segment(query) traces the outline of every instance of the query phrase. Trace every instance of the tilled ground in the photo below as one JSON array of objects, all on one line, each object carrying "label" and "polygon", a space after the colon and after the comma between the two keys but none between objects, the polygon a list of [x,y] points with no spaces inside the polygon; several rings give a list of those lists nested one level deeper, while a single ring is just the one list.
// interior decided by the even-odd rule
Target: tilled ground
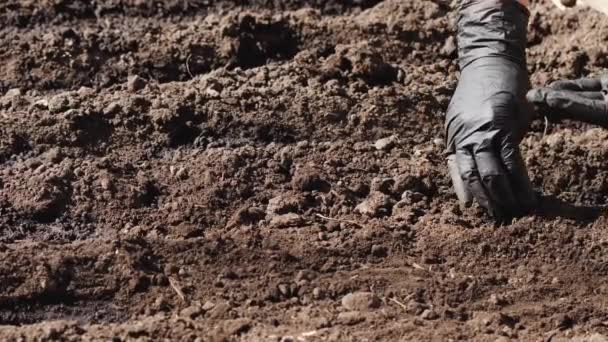
[{"label": "tilled ground", "polygon": [[[601,334],[608,334],[608,255],[608,220],[603,214],[608,198],[608,132],[572,123],[552,125],[545,136],[543,124],[537,121],[523,145],[534,183],[544,196],[539,213],[496,228],[476,209],[460,212],[444,166],[443,117],[457,78],[453,32],[455,13],[446,1],[336,1],[135,1],[10,1],[0,4],[0,93],[0,293],[0,335],[3,340],[124,340],[247,341],[476,340],[604,340]],[[592,11],[557,12],[546,2],[532,4],[529,63],[534,84],[601,72],[608,64],[608,21]]]}]

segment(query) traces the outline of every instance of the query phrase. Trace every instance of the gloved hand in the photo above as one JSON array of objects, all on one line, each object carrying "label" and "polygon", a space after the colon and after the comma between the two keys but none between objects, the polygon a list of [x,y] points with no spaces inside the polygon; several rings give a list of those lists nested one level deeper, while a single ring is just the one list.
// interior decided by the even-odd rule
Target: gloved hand
[{"label": "gloved hand", "polygon": [[519,2],[506,0],[462,0],[458,23],[459,62],[461,71],[459,82],[448,109],[446,119],[448,164],[456,192],[462,204],[468,205],[474,199],[501,223],[528,212],[538,204],[518,145],[529,127],[533,111],[525,98],[529,85],[525,54],[528,12]]},{"label": "gloved hand", "polygon": [[586,78],[575,80],[558,81],[553,83],[547,87],[534,89],[528,92],[527,97],[528,101],[535,105],[539,113],[547,117],[552,121],[559,121],[563,119],[568,119],[575,120],[597,125],[608,128],[608,75],[597,78]]}]

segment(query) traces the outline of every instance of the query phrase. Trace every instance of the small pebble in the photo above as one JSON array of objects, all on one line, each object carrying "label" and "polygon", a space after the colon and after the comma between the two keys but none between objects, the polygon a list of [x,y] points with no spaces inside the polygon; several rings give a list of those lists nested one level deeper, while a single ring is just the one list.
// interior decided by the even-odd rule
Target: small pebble
[{"label": "small pebble", "polygon": [[22,95],[22,90],[19,88],[11,88],[13,89],[9,89],[5,94],[4,97],[9,98]]},{"label": "small pebble", "polygon": [[103,111],[105,115],[110,115],[118,113],[121,109],[121,105],[117,102],[112,102],[108,106],[107,105]]},{"label": "small pebble", "polygon": [[373,245],[371,248],[371,254],[376,257],[386,257],[388,253],[387,254],[387,249],[385,246],[379,245]]},{"label": "small pebble", "polygon": [[210,301],[206,301],[203,305],[201,310],[208,311],[212,309],[215,307],[215,303],[214,303]]},{"label": "small pebble", "polygon": [[427,320],[433,320],[438,318],[438,317],[437,313],[433,310],[431,309],[427,309],[426,311],[425,309],[421,315],[421,318]]},{"label": "small pebble", "polygon": [[380,139],[375,142],[374,146],[377,150],[384,151],[390,150],[390,149],[394,147],[398,139],[398,135],[393,135],[391,136],[386,138]]},{"label": "small pebble", "polygon": [[374,294],[370,292],[356,292],[354,293],[350,293],[343,297],[341,303],[343,307],[349,310],[354,311],[367,311],[371,309],[375,309],[381,307],[381,302],[379,298]]},{"label": "small pebble", "polygon": [[142,89],[146,87],[146,82],[144,79],[137,75],[133,75],[128,78],[127,83],[127,87],[129,91],[134,92],[135,92]]},{"label": "small pebble", "polygon": [[284,284],[279,284],[278,287],[279,292],[284,296],[287,297],[290,295],[290,290],[288,285]]},{"label": "small pebble", "polygon": [[319,287],[315,287],[313,290],[313,298],[316,299],[321,299],[323,297],[323,293],[321,289]]}]

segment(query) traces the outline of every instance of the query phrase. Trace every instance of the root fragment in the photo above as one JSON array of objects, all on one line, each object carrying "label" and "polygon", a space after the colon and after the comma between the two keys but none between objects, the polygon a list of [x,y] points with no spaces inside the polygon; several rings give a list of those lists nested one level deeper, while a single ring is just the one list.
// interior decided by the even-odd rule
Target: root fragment
[{"label": "root fragment", "polygon": [[180,299],[184,302],[186,302],[186,298],[183,292],[180,288],[178,282],[172,277],[168,277],[169,283]]},{"label": "root fragment", "polygon": [[193,79],[194,77],[190,69],[189,63],[192,56],[193,55],[189,54],[188,55],[185,62],[186,66],[186,69],[191,78]]},{"label": "root fragment", "polygon": [[401,302],[394,298],[389,298],[389,300],[393,302],[405,310],[407,310],[407,306]]},{"label": "root fragment", "polygon": [[363,228],[365,227],[361,224],[355,221],[339,219],[328,217],[320,214],[316,214],[314,215],[322,219],[329,221],[342,222],[352,224],[361,228]]},{"label": "root fragment", "polygon": [[411,266],[417,269],[427,271],[427,269],[420,265],[414,262],[414,263],[411,264]]}]

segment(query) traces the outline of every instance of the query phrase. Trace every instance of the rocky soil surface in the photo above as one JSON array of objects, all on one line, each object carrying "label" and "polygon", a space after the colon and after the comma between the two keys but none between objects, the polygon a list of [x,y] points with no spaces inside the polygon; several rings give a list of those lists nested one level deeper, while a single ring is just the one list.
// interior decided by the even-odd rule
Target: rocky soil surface
[{"label": "rocky soil surface", "polygon": [[[211,1],[69,0],[37,1],[13,0],[0,3],[0,300],[0,336],[2,340],[76,341],[80,340],[285,341],[501,340],[604,341],[608,330],[608,218],[604,215],[608,196],[608,131],[568,122],[548,126],[538,121],[522,144],[533,182],[543,196],[542,207],[536,214],[497,228],[478,209],[460,210],[445,169],[443,117],[458,76],[455,60],[454,22],[456,15],[450,2],[439,0],[267,0]],[[608,65],[608,19],[586,9],[558,12],[547,0],[532,3],[529,42],[529,67],[534,84],[602,72]]]}]

